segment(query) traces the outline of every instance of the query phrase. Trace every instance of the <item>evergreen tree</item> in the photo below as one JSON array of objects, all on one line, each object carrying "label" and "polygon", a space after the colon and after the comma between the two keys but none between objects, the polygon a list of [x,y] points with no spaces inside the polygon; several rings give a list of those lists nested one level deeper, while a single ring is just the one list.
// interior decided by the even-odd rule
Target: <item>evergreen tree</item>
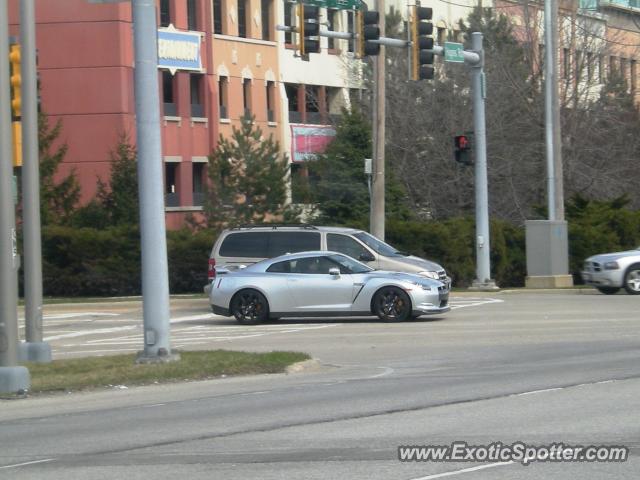
[{"label": "evergreen tree", "polygon": [[[319,213],[314,222],[325,224],[331,224],[355,226],[366,228],[369,222],[369,206],[370,200],[366,176],[364,172],[364,158],[372,158],[371,126],[359,109],[348,111],[343,108],[341,120],[337,127],[336,137],[327,148],[324,154],[318,156],[317,160],[310,161],[312,201],[318,205]],[[406,202],[406,195],[400,183],[395,179],[392,167],[385,170],[386,209],[387,215],[397,219],[406,219],[410,215]]]},{"label": "evergreen tree", "polygon": [[98,176],[96,197],[86,205],[77,210],[73,218],[73,225],[77,227],[88,227],[102,229],[110,226],[127,225],[137,225],[139,221],[139,211],[137,169],[136,159],[137,155],[135,147],[130,144],[126,135],[122,135],[115,150],[110,151],[109,155],[110,161],[110,172],[109,181],[105,182]]},{"label": "evergreen tree", "polygon": [[271,135],[264,139],[262,130],[255,124],[253,117],[243,117],[239,128],[233,126],[231,138],[220,136],[217,147],[210,156],[208,173],[209,183],[204,207],[204,211],[208,225],[217,230],[242,224],[258,223],[281,218],[287,213],[286,200],[286,183],[289,167],[286,156],[281,154],[279,144]]},{"label": "evergreen tree", "polygon": [[58,120],[54,126],[50,127],[47,115],[41,112],[38,120],[39,136],[40,182],[40,197],[41,219],[43,225],[54,224],[69,224],[80,196],[80,186],[73,170],[66,176],[57,175],[59,167],[65,157],[68,147],[66,143],[56,144],[62,128],[62,122]]}]

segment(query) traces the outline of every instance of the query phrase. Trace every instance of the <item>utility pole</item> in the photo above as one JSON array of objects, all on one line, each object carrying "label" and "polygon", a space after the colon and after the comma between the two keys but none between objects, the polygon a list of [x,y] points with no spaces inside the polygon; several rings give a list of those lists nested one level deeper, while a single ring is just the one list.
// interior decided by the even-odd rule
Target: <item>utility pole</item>
[{"label": "utility pole", "polygon": [[545,16],[550,9],[549,15],[551,24],[549,32],[551,49],[551,57],[547,63],[549,65],[553,65],[552,74],[549,78],[549,83],[551,91],[551,103],[553,127],[553,157],[554,187],[555,191],[554,200],[555,220],[560,221],[565,221],[564,206],[563,179],[563,167],[561,141],[561,125],[558,92],[558,77],[557,73],[558,57],[558,2],[551,0],[545,0]]},{"label": "utility pole", "polygon": [[8,8],[7,0],[0,0],[0,393],[16,393],[29,390],[30,378],[27,368],[18,365],[18,342],[17,300],[18,288],[17,281],[18,259],[16,241],[15,210],[12,192],[12,179],[13,175],[12,154],[11,104],[9,75]]},{"label": "utility pole", "polygon": [[[370,217],[370,233],[384,242],[385,234],[385,64],[385,46],[381,44],[380,54],[374,59],[374,69],[375,87],[373,117],[373,152],[374,162]],[[380,13],[379,26],[382,35],[385,31],[385,0],[376,0],[376,10]]]},{"label": "utility pole", "polygon": [[569,287],[573,285],[573,277],[569,274],[568,255],[568,228],[564,212],[563,175],[561,144],[561,129],[558,93],[558,2],[551,0],[545,0],[544,7],[545,47],[544,77],[545,87],[545,135],[547,170],[548,220],[529,220],[525,221],[526,242],[527,276],[524,284],[529,288],[546,288]]},{"label": "utility pole", "polygon": [[171,352],[170,343],[170,324],[168,272],[163,188],[162,155],[161,148],[157,48],[156,0],[132,0],[135,60],[134,81],[135,92],[140,214],[144,338],[144,350],[138,353],[137,363],[154,363],[178,360],[180,356]]},{"label": "utility pole", "polygon": [[20,0],[21,73],[22,81],[22,131],[23,137],[22,148],[23,165],[22,169],[23,241],[25,312],[25,343],[20,345],[20,358],[25,361],[46,363],[51,361],[51,346],[43,340],[42,281],[42,265],[39,170],[38,123],[35,16],[34,0]]}]

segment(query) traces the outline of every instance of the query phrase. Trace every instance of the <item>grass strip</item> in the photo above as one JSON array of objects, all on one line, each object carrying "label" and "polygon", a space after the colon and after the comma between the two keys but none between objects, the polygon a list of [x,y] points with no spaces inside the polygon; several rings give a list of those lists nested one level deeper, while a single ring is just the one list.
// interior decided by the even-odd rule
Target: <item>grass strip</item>
[{"label": "grass strip", "polygon": [[135,364],[135,354],[129,354],[99,357],[88,357],[75,359],[55,360],[48,364],[27,363],[31,378],[31,393],[78,390],[124,385],[128,386],[189,380],[198,380],[224,376],[275,373],[284,372],[287,366],[311,358],[306,354],[297,352],[277,351],[265,353],[256,353],[220,350],[208,351],[180,352],[181,360],[162,364]]}]

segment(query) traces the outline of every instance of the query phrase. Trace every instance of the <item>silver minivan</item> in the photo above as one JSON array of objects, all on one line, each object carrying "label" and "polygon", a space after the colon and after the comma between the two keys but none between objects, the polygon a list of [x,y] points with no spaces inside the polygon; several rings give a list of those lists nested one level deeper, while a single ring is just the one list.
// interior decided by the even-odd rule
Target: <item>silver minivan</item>
[{"label": "silver minivan", "polygon": [[450,287],[450,280],[444,268],[437,263],[404,253],[364,231],[350,228],[303,225],[261,225],[234,228],[223,231],[215,242],[210,255],[208,272],[209,286],[216,276],[216,267],[237,268],[288,253],[307,251],[334,251],[348,255],[378,270],[385,270],[415,273],[441,281]]}]

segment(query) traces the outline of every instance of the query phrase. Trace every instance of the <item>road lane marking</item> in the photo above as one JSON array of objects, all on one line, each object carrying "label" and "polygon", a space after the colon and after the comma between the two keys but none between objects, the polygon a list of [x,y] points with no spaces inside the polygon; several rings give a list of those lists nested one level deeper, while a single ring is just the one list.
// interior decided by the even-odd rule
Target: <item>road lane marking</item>
[{"label": "road lane marking", "polygon": [[43,339],[47,342],[67,338],[79,337],[82,336],[109,333],[119,331],[130,330],[140,327],[137,325],[130,326],[126,326],[109,328],[97,329],[87,331],[83,331],[64,334],[51,336]]},{"label": "road lane marking", "polygon": [[562,390],[565,388],[563,387],[555,387],[557,388],[552,388],[536,390],[520,393],[519,393],[514,396],[522,396],[534,394],[549,392],[554,391]]},{"label": "road lane marking", "polygon": [[428,480],[447,477],[471,472],[501,466],[510,465],[515,463],[513,460],[508,462],[500,462],[483,465],[467,468],[461,470],[445,472],[437,474],[414,478],[409,480]]},{"label": "road lane marking", "polygon": [[491,298],[487,298],[485,299],[459,299],[452,299],[450,302],[450,306],[452,310],[488,304],[500,303],[504,303],[504,300]]},{"label": "road lane marking", "polygon": [[49,462],[50,462],[56,459],[54,458],[48,458],[50,459],[45,459],[26,462],[16,464],[1,466],[0,465],[0,469],[6,469],[13,468],[30,465]]}]

